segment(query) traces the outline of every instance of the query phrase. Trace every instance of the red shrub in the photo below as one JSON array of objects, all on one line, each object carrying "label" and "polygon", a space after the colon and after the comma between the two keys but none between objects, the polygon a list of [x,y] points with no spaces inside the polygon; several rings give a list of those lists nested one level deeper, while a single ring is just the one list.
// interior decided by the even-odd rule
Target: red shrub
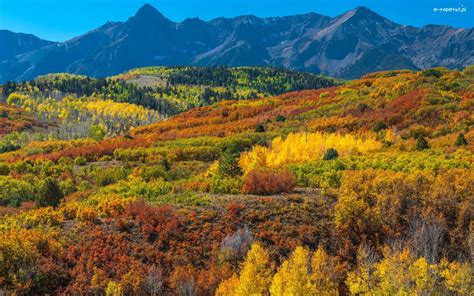
[{"label": "red shrub", "polygon": [[260,195],[273,194],[284,192],[289,192],[294,188],[295,184],[293,175],[287,171],[278,172],[266,171],[251,171],[244,179],[242,190],[243,193],[248,194],[256,194]]},{"label": "red shrub", "polygon": [[232,202],[225,206],[226,210],[226,212],[231,216],[235,217],[239,215],[242,211],[246,209],[246,208],[245,204],[234,202]]},{"label": "red shrub", "polygon": [[147,204],[142,200],[130,203],[125,209],[124,216],[136,223],[140,228],[143,235],[151,242],[153,242],[157,249],[167,249],[169,243],[177,237],[180,232],[179,229],[179,224],[178,217],[174,209],[169,206],[154,207]]}]

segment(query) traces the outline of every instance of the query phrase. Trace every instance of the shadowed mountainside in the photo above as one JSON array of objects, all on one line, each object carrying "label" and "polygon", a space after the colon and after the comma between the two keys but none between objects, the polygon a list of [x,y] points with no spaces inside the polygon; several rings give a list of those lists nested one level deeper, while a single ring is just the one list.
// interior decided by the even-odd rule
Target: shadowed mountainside
[{"label": "shadowed mountainside", "polygon": [[359,77],[369,72],[394,69],[418,69],[439,66],[458,68],[474,63],[474,30],[431,25],[421,28],[399,25],[364,7],[359,7],[333,18],[313,13],[282,17],[259,18],[251,15],[229,18],[218,18],[208,21],[192,18],[179,22],[169,20],[153,7],[147,4],[125,22],[109,22],[94,30],[63,43],[33,42],[30,48],[18,50],[13,41],[5,43],[9,53],[0,53],[0,81],[13,80],[27,80],[43,74],[58,72],[65,72],[100,77],[113,75],[135,67],[154,65],[180,65],[277,66],[347,78]]}]

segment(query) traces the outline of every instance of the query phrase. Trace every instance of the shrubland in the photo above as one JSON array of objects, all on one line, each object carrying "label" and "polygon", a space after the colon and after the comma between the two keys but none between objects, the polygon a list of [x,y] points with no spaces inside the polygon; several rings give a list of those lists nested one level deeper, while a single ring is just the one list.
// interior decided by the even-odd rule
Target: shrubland
[{"label": "shrubland", "polygon": [[[441,68],[418,72],[396,71],[374,73],[337,87],[293,92],[252,100],[228,100],[193,109],[150,125],[140,126],[118,136],[70,140],[39,140],[0,154],[0,288],[15,294],[207,295],[467,295],[473,290],[472,271],[472,210],[474,193],[473,148],[474,69],[469,67],[459,72]],[[180,82],[201,83],[193,68],[176,77],[160,68],[146,68],[119,79],[135,79],[141,75],[162,75]],[[217,77],[205,72],[202,79],[212,81],[218,88],[234,82],[228,76]],[[239,83],[247,85],[254,83],[245,75]]]},{"label": "shrubland", "polygon": [[327,77],[281,69],[254,67],[147,67],[135,69],[113,77],[103,78],[92,78],[85,76],[62,73],[44,75],[30,81],[16,82],[6,82],[0,89],[0,136],[8,134],[0,143],[0,152],[13,151],[35,140],[68,140],[80,138],[92,138],[97,140],[126,134],[136,127],[150,124],[196,107],[210,105],[225,100],[253,99],[295,90],[322,88],[342,83]]}]

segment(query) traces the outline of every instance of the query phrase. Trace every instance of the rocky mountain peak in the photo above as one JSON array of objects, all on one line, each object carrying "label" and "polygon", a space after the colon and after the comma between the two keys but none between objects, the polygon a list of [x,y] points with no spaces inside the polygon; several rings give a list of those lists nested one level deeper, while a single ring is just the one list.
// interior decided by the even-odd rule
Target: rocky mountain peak
[{"label": "rocky mountain peak", "polygon": [[149,22],[155,22],[159,21],[164,22],[162,21],[172,22],[168,19],[160,12],[154,7],[149,4],[144,4],[137,12],[133,18],[136,20],[144,21]]}]

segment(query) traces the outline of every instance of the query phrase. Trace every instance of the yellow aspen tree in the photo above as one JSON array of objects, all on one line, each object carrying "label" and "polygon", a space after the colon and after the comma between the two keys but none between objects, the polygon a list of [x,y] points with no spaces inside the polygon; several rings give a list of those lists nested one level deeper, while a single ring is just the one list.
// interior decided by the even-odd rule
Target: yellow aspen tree
[{"label": "yellow aspen tree", "polygon": [[309,251],[300,246],[294,250],[289,259],[285,260],[273,278],[270,288],[270,294],[273,296],[301,296],[316,295],[315,288],[311,281],[311,277],[309,271],[309,259],[310,261]]},{"label": "yellow aspen tree", "polygon": [[351,295],[361,295],[370,294],[371,291],[373,291],[376,285],[376,279],[374,274],[375,268],[375,257],[371,253],[370,249],[363,247],[359,247],[357,254],[357,268],[347,274],[346,284],[349,289]]},{"label": "yellow aspen tree", "polygon": [[124,294],[122,286],[118,283],[111,281],[110,281],[107,286],[106,291],[106,296],[123,296]]},{"label": "yellow aspen tree", "polygon": [[411,277],[409,272],[409,268],[415,260],[407,248],[406,249],[398,253],[388,255],[381,261],[375,265],[376,269],[375,273],[378,279],[377,292],[383,295],[408,295],[414,293],[411,288],[413,287]]},{"label": "yellow aspen tree", "polygon": [[242,265],[240,274],[237,278],[236,274],[222,283],[217,290],[216,295],[252,296],[268,295],[268,292],[272,277],[273,269],[271,265],[268,252],[258,243],[254,243],[248,253],[245,260]]},{"label": "yellow aspen tree", "polygon": [[239,278],[239,283],[236,288],[235,296],[243,296],[250,295],[248,296],[268,295],[268,292],[272,277],[272,269],[268,253],[260,244],[256,243],[252,245],[242,266]]},{"label": "yellow aspen tree", "polygon": [[318,295],[338,295],[337,282],[337,272],[335,269],[335,263],[332,256],[328,255],[320,245],[312,257],[311,264],[312,272],[311,279],[315,286]]},{"label": "yellow aspen tree", "polygon": [[239,280],[236,274],[233,275],[233,276],[221,282],[217,290],[215,295],[218,296],[231,296],[235,295],[237,286],[238,286],[239,282]]},{"label": "yellow aspen tree", "polygon": [[418,295],[431,295],[436,292],[438,274],[438,269],[436,264],[429,264],[425,258],[421,257],[412,264],[409,268],[409,272],[411,279],[415,284],[415,289],[414,293]]},{"label": "yellow aspen tree", "polygon": [[447,260],[442,260],[440,264],[440,273],[444,280],[444,284],[449,291],[457,293],[460,295],[469,295],[474,289],[474,283],[473,279],[472,270],[468,263],[450,262],[449,264]]},{"label": "yellow aspen tree", "polygon": [[103,289],[105,285],[106,278],[106,274],[102,269],[94,267],[93,270],[93,276],[92,276],[90,284],[92,288],[96,291],[103,291]]},{"label": "yellow aspen tree", "polygon": [[392,143],[396,143],[398,140],[398,136],[395,131],[396,130],[390,129],[388,129],[385,136],[385,140]]}]

